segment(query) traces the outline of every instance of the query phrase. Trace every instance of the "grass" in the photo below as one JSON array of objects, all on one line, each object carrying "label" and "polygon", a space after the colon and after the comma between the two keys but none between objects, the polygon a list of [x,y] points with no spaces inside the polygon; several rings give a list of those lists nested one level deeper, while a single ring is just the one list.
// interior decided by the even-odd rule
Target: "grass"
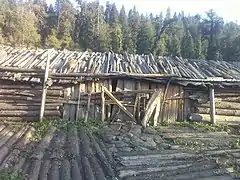
[{"label": "grass", "polygon": [[179,145],[187,147],[193,150],[197,150],[202,148],[202,146],[203,148],[205,144],[204,143],[199,141],[191,140],[188,139],[188,140],[180,138],[169,138],[171,139],[167,139],[169,143],[175,145]]},{"label": "grass", "polygon": [[228,126],[226,125],[210,124],[201,123],[193,122],[182,122],[174,124],[178,127],[188,127],[194,129],[203,129],[208,131],[219,132],[226,131],[228,130]]},{"label": "grass", "polygon": [[85,127],[86,128],[90,131],[94,131],[96,128],[98,129],[102,128],[105,124],[98,120],[89,120],[86,122],[85,122],[82,120],[71,121],[61,120],[44,120],[40,122],[33,123],[33,127],[35,128],[35,131],[33,135],[32,140],[37,141],[41,139],[43,139],[42,138],[50,127],[55,127],[58,129],[65,130],[67,131],[73,128]]},{"label": "grass", "polygon": [[4,168],[6,169],[1,169],[0,172],[0,180],[25,180],[27,179],[26,175],[19,171],[13,170],[14,169]]},{"label": "grass", "polygon": [[232,141],[230,144],[231,149],[240,149],[240,139],[235,139],[237,140]]}]

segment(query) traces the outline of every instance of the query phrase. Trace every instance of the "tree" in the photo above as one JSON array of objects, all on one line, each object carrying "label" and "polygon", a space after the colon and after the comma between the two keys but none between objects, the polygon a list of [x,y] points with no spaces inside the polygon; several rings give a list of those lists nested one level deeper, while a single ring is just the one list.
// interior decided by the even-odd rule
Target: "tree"
[{"label": "tree", "polygon": [[184,35],[181,42],[181,54],[183,58],[194,58],[194,42],[192,37],[188,31],[184,33]]},{"label": "tree", "polygon": [[124,51],[131,52],[129,53],[134,52],[133,47],[133,45],[132,40],[130,34],[130,30],[127,17],[124,6],[123,5],[120,11],[119,20],[121,25],[123,38],[122,41],[122,50]]},{"label": "tree", "polygon": [[151,53],[151,48],[153,40],[154,33],[152,24],[151,23],[149,19],[145,19],[143,15],[141,17],[141,23],[138,35],[137,46],[137,53],[140,54],[147,54]]},{"label": "tree", "polygon": [[219,53],[219,37],[223,23],[223,19],[216,14],[213,10],[211,10],[206,13],[207,15],[207,19],[204,19],[203,22],[203,35],[208,38],[209,43],[208,48],[207,59],[210,59],[217,60],[220,58]]},{"label": "tree", "polygon": [[117,53],[120,53],[122,49],[122,33],[120,24],[113,24],[115,25],[111,26],[112,31],[111,32],[111,40],[112,50]]},{"label": "tree", "polygon": [[175,35],[174,34],[171,38],[170,36],[167,42],[168,54],[168,56],[176,56],[180,57],[181,55],[180,50],[181,52],[180,47],[180,39]]},{"label": "tree", "polygon": [[128,17],[128,22],[130,30],[130,34],[132,45],[130,51],[131,53],[135,53],[136,51],[136,47],[138,34],[139,30],[140,20],[139,13],[137,11],[135,5],[134,8],[129,10]]}]

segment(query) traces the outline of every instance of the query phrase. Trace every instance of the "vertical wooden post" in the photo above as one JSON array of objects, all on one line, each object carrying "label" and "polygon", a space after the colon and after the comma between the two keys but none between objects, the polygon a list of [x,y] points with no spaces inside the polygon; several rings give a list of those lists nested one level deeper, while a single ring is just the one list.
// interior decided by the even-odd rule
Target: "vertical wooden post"
[{"label": "vertical wooden post", "polygon": [[47,53],[47,58],[45,70],[44,79],[42,93],[41,105],[40,114],[40,119],[38,120],[42,121],[44,115],[45,105],[47,90],[47,85],[46,87],[47,83],[46,85],[48,79],[49,69],[50,64],[49,51]]},{"label": "vertical wooden post", "polygon": [[78,102],[77,106],[76,115],[76,120],[79,120],[79,111],[80,105],[81,91],[81,82],[80,82],[78,90],[78,101],[76,102]]},{"label": "vertical wooden post", "polygon": [[[113,105],[109,104],[111,105],[108,105],[106,110],[107,112],[107,121],[109,121],[110,123],[111,119],[110,121],[111,117],[111,113],[113,112],[111,112],[113,108]],[[111,93],[112,91],[112,79],[109,79],[108,84],[108,88]]]},{"label": "vertical wooden post", "polygon": [[216,123],[215,112],[215,104],[214,93],[214,89],[212,88],[209,89],[210,104],[210,111],[211,123],[214,124]]},{"label": "vertical wooden post", "polygon": [[90,108],[91,98],[91,94],[92,93],[88,94],[87,108],[86,115],[85,113],[85,118],[84,122],[87,122],[89,114]]},{"label": "vertical wooden post", "polygon": [[101,93],[101,121],[104,122],[105,118],[105,100],[104,93],[104,89],[102,86]]},{"label": "vertical wooden post", "polygon": [[[141,106],[140,108],[141,102],[141,98],[142,94],[141,93],[137,93],[137,103],[138,101],[137,106],[137,110],[136,111],[137,115],[137,119],[136,119],[138,124],[140,124],[141,120],[140,121],[141,115]],[[141,83],[139,80],[137,83],[137,90],[140,90],[141,88]]]}]

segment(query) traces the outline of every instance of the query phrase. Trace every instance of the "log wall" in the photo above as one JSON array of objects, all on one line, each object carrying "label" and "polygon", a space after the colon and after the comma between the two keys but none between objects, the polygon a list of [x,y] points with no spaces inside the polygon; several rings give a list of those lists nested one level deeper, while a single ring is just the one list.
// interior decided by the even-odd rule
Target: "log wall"
[{"label": "log wall", "polygon": [[[41,85],[33,84],[16,83],[16,82],[4,80],[0,80],[0,120],[19,121],[37,121],[39,118],[41,105],[42,87]],[[54,87],[49,88],[47,92],[46,103],[44,117],[47,119],[61,119],[61,107],[63,104],[64,98],[63,87],[58,87],[52,86]]]},{"label": "log wall", "polygon": [[[236,89],[232,88],[234,89],[216,89],[215,92],[215,103],[216,119],[217,123],[235,123],[239,124],[240,122],[240,90]],[[188,110],[188,115],[192,114],[190,113],[198,114],[202,116],[202,120],[210,121],[210,104],[209,100],[208,91],[195,91],[195,93],[194,94],[193,89],[190,94],[195,95],[194,99],[190,100],[188,99],[185,104],[192,107]]]},{"label": "log wall", "polygon": [[[140,123],[145,114],[147,104],[155,89],[162,89],[162,95],[156,109],[150,119],[151,121],[156,120],[159,122],[164,121],[172,122],[183,119],[183,97],[184,95],[182,87],[170,84],[167,89],[167,86],[147,81],[127,79],[107,79],[109,80],[88,81],[78,84],[65,87],[59,86],[52,86],[47,89],[47,93],[44,117],[46,119],[57,119],[74,120],[78,119],[85,120],[90,119],[101,120],[101,86],[106,87],[127,109],[130,113],[134,115],[135,120]],[[1,80],[0,95],[0,120],[25,121],[38,121],[40,113],[42,90],[42,85],[38,84],[23,83],[19,83],[11,81]],[[105,95],[105,112],[104,119],[107,121],[114,121],[118,119],[125,121],[133,120],[123,112],[119,110],[119,107],[109,97]],[[142,91],[139,93],[136,91]]]}]

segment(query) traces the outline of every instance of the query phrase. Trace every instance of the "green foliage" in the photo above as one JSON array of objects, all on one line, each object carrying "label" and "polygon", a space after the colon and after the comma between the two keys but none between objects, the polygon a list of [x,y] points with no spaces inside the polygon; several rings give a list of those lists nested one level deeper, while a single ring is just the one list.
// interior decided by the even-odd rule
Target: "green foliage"
[{"label": "green foliage", "polygon": [[106,125],[102,122],[98,120],[89,120],[85,122],[82,120],[71,121],[61,120],[46,120],[48,119],[44,120],[43,121],[34,123],[33,126],[35,129],[35,131],[32,138],[34,138],[31,140],[37,141],[43,138],[43,137],[47,131],[50,127],[55,127],[58,129],[68,130],[74,127],[77,128],[81,127],[85,127],[89,129],[90,131],[94,131],[96,127],[98,130]]},{"label": "green foliage", "polygon": [[121,25],[119,24],[113,24],[111,27],[112,31],[111,32],[110,38],[111,36],[111,42],[112,50],[117,53],[119,53],[122,49],[122,36]]},{"label": "green foliage", "polygon": [[176,126],[181,127],[188,127],[194,129],[200,129],[200,128],[208,131],[212,131],[217,132],[226,131],[228,130],[228,126],[226,125],[211,124],[207,124],[194,122],[179,122],[181,123],[176,123]]},{"label": "green foliage", "polygon": [[127,12],[124,7],[119,11],[114,3],[107,2],[105,7],[100,5],[98,1],[83,1],[77,0],[78,8],[75,8],[71,1],[62,1],[58,0],[55,5],[47,5],[45,1],[14,1],[0,0],[0,43],[15,46],[38,47],[51,47],[59,49],[63,48],[83,50],[90,49],[93,51],[105,52],[111,50],[117,53],[121,53],[124,51],[130,53],[147,54],[152,53],[158,56],[181,56],[184,58],[193,58],[232,61],[240,61],[240,25],[232,22],[228,23],[224,23],[223,19],[216,14],[213,10],[206,12],[206,18],[202,18],[199,14],[192,16],[187,16],[183,13],[173,12],[168,7],[165,18],[162,12],[155,16],[151,13],[148,15],[141,15],[135,6]]},{"label": "green foliage", "polygon": [[167,121],[162,121],[157,125],[162,126],[170,126],[168,125],[172,124]]},{"label": "green foliage", "polygon": [[231,148],[234,149],[240,149],[240,139],[236,139],[238,140],[234,140],[234,141],[230,143]]},{"label": "green foliage", "polygon": [[61,46],[61,42],[56,36],[56,34],[54,30],[53,33],[50,35],[48,37],[46,41],[46,43],[49,47],[59,49]]},{"label": "green foliage", "polygon": [[183,37],[181,47],[181,54],[183,58],[194,58],[194,43],[193,39],[189,33],[187,31]]},{"label": "green foliage", "polygon": [[151,22],[143,17],[142,18],[141,23],[138,35],[137,46],[137,53],[139,54],[144,53],[142,54],[147,54],[151,53],[151,47],[153,43],[153,39],[154,33],[153,28]]},{"label": "green foliage", "polygon": [[27,179],[26,175],[19,171],[13,170],[14,169],[4,168],[6,169],[1,169],[0,172],[0,180],[25,180]]},{"label": "green foliage", "polygon": [[194,140],[186,139],[188,140],[181,138],[169,138],[171,139],[167,139],[170,144],[176,145],[180,145],[186,147],[187,147],[194,150],[201,149],[205,144],[202,142]]}]

